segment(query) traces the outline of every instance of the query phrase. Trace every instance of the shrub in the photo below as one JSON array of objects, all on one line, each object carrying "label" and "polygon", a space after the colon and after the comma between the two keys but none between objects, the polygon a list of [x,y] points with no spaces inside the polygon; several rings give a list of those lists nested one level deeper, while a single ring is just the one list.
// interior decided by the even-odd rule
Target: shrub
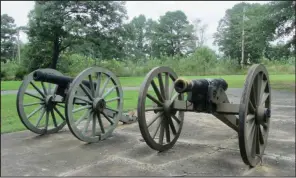
[{"label": "shrub", "polygon": [[24,76],[27,74],[27,70],[23,67],[19,67],[16,72],[15,75],[15,80],[23,80]]},{"label": "shrub", "polygon": [[1,70],[0,72],[1,80],[5,80],[7,76],[7,72],[5,70]]}]

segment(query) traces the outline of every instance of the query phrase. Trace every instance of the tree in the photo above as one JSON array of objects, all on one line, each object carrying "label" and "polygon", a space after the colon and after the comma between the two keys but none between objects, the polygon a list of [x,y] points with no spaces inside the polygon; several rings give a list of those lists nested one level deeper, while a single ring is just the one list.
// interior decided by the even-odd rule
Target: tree
[{"label": "tree", "polygon": [[134,17],[131,21],[131,22],[125,25],[126,34],[125,34],[127,37],[125,52],[129,55],[128,56],[136,58],[141,58],[145,57],[148,51],[148,47],[147,32],[147,24],[146,17],[142,14],[137,17]]},{"label": "tree", "polygon": [[196,39],[196,46],[199,47],[203,47],[206,42],[206,38],[205,33],[208,26],[207,24],[202,24],[200,18],[199,20],[198,18],[193,21],[194,28]]},{"label": "tree", "polygon": [[157,40],[157,44],[160,48],[161,53],[165,55],[171,56],[180,55],[185,55],[189,53],[194,52],[193,51],[195,47],[194,38],[194,34],[193,25],[189,24],[187,17],[182,11],[176,11],[170,12],[170,11],[165,14],[165,15],[160,17],[159,22],[159,23],[156,27],[156,31],[155,36]]},{"label": "tree", "polygon": [[[31,50],[38,52],[33,54],[32,59],[37,61],[41,56],[50,57],[45,61],[50,61],[51,68],[56,68],[60,54],[73,45],[78,44],[84,40],[90,41],[101,48],[107,40],[109,42],[114,43],[114,32],[121,24],[126,12],[124,6],[124,2],[116,1],[117,2],[111,1],[36,1],[34,9],[29,13],[29,23],[28,36]],[[38,50],[35,48],[43,48],[42,50]],[[38,51],[45,54],[39,54]],[[110,44],[106,45],[110,47]]]},{"label": "tree", "polygon": [[1,62],[6,62],[7,60],[11,60],[15,55],[17,50],[16,45],[16,36],[17,30],[16,25],[13,18],[6,14],[2,14],[1,17]]},{"label": "tree", "polygon": [[[214,35],[215,41],[213,42],[219,46],[219,50],[223,52],[225,55],[237,60],[238,64],[240,61],[242,50],[241,48],[242,44],[242,40],[243,22],[244,24],[244,29],[245,33],[243,37],[245,42],[244,45],[244,56],[250,56],[251,61],[253,62],[259,59],[262,55],[264,50],[268,44],[271,38],[270,33],[261,29],[263,28],[259,25],[258,25],[262,18],[266,15],[267,11],[267,6],[264,4],[258,4],[238,3],[231,8],[226,11],[225,15],[219,22],[218,26],[217,31]],[[243,19],[243,10],[245,7],[245,13],[246,19]]]},{"label": "tree", "polygon": [[295,28],[296,24],[295,17],[296,2],[294,1],[273,1],[268,4],[268,8],[266,16],[263,18],[260,24],[264,30],[269,32],[269,33],[273,35],[274,39],[287,38],[287,42],[284,45],[288,48],[293,48],[295,53],[296,36],[295,33]]}]

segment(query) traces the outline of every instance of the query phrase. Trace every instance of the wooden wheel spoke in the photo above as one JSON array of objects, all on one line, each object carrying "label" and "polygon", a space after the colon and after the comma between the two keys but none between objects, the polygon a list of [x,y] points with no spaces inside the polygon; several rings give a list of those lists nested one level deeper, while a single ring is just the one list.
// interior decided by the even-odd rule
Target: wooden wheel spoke
[{"label": "wooden wheel spoke", "polygon": [[59,103],[55,104],[59,106],[61,106],[59,107],[65,108],[65,106]]},{"label": "wooden wheel spoke", "polygon": [[182,122],[174,115],[172,115],[172,118],[179,124]]},{"label": "wooden wheel spoke", "polygon": [[51,114],[53,121],[55,127],[58,127],[57,123],[53,110],[49,111],[51,112]]},{"label": "wooden wheel spoke", "polygon": [[163,111],[163,107],[153,107],[151,108],[147,108],[146,107],[145,112],[150,111]]},{"label": "wooden wheel spoke", "polygon": [[32,112],[27,116],[27,119],[31,118],[32,116],[43,108],[43,106],[41,106],[39,107]]},{"label": "wooden wheel spoke", "polygon": [[101,113],[97,113],[97,115],[99,123],[102,133],[105,133],[105,131],[102,121],[100,114]]},{"label": "wooden wheel spoke", "polygon": [[252,145],[251,143],[252,148],[251,149],[251,153],[252,157],[255,157],[256,151],[256,139],[257,139],[256,135],[257,135],[256,131],[256,127],[253,127],[252,131],[253,129],[253,133],[252,137],[249,138],[252,140]]},{"label": "wooden wheel spoke", "polygon": [[83,131],[85,134],[87,131],[90,123],[92,116],[91,118],[92,114],[91,112],[88,116],[87,121],[85,124]]},{"label": "wooden wheel spoke", "polygon": [[261,144],[264,144],[264,139],[261,128],[260,129],[260,124],[258,127],[258,133],[259,139]]},{"label": "wooden wheel spoke", "polygon": [[115,124],[114,123],[114,122],[111,118],[110,120],[110,116],[109,118],[108,115],[103,112],[100,113],[110,122],[111,125]]},{"label": "wooden wheel spoke", "polygon": [[260,104],[261,105],[265,104],[266,101],[269,96],[269,93],[263,93],[262,98]]},{"label": "wooden wheel spoke", "polygon": [[170,132],[168,120],[170,118],[163,118],[165,119],[164,122],[165,129],[166,133],[166,140],[168,144],[171,140],[170,137]]},{"label": "wooden wheel spoke", "polygon": [[160,106],[164,105],[163,104],[151,95],[150,95],[148,92],[146,96],[155,103],[159,105]]},{"label": "wooden wheel spoke", "polygon": [[102,90],[100,92],[99,96],[101,96],[104,92],[105,88],[106,88],[108,83],[109,83],[111,77],[108,77],[103,86]]},{"label": "wooden wheel spoke", "polygon": [[95,97],[99,96],[100,89],[101,77],[101,73],[100,72],[96,73],[98,74],[97,77],[97,84],[95,92]]},{"label": "wooden wheel spoke", "polygon": [[35,89],[36,90],[37,90],[40,95],[44,98],[45,98],[45,96],[43,92],[31,81],[30,83]]},{"label": "wooden wheel spoke", "polygon": [[151,84],[156,95],[160,102],[161,100],[163,103],[164,99],[159,90],[154,81],[153,79],[151,82]]},{"label": "wooden wheel spoke", "polygon": [[46,118],[45,127],[44,127],[46,131],[48,129],[49,117],[49,111],[46,111]]},{"label": "wooden wheel spoke", "polygon": [[170,96],[168,96],[170,100],[172,98],[174,91],[174,84],[172,84],[173,85],[170,85],[169,90],[169,94],[168,95]]},{"label": "wooden wheel spoke", "polygon": [[40,97],[28,92],[26,92],[24,93],[30,96],[38,99],[42,100],[44,99]]},{"label": "wooden wheel spoke", "polygon": [[53,107],[53,108],[64,121],[65,119],[65,118],[61,112],[56,108],[56,106]]},{"label": "wooden wheel spoke", "polygon": [[96,118],[95,114],[93,114],[93,118],[92,129],[92,136],[95,136],[96,132]]},{"label": "wooden wheel spoke", "polygon": [[266,123],[259,123],[264,127],[262,128],[267,129],[267,127],[268,127]]},{"label": "wooden wheel spoke", "polygon": [[161,120],[159,123],[159,124],[156,129],[154,133],[153,134],[152,139],[154,139],[157,133],[160,128],[161,124]]},{"label": "wooden wheel spoke", "polygon": [[92,97],[87,88],[87,86],[86,88],[84,84],[80,84],[80,86],[84,92],[89,98],[91,101],[92,99]]},{"label": "wooden wheel spoke", "polygon": [[116,101],[120,99],[120,97],[115,97],[117,98],[113,98],[105,101],[106,103]]},{"label": "wooden wheel spoke", "polygon": [[250,122],[254,121],[255,117],[256,116],[252,114],[248,114],[246,120],[246,122]]},{"label": "wooden wheel spoke", "polygon": [[260,154],[260,146],[259,139],[260,141],[259,136],[259,129],[260,128],[256,127],[256,155],[259,154]]},{"label": "wooden wheel spoke", "polygon": [[263,78],[262,73],[258,73],[257,80],[257,86],[256,84],[257,88],[257,92],[256,90],[257,96],[257,102],[259,106],[261,95],[261,89]]},{"label": "wooden wheel spoke", "polygon": [[160,89],[160,91],[164,99],[165,99],[165,91],[163,82],[162,75],[161,73],[158,74],[158,78]]},{"label": "wooden wheel spoke", "polygon": [[75,95],[74,97],[76,101],[76,99],[84,101],[90,104],[92,104],[92,102],[85,97],[83,97]]},{"label": "wooden wheel spoke", "polygon": [[90,114],[90,110],[88,110],[74,123],[77,125],[79,125],[81,121],[82,121],[87,118],[86,116]]},{"label": "wooden wheel spoke", "polygon": [[92,97],[95,97],[95,93],[94,84],[92,78],[92,76],[90,75],[88,75],[90,88],[91,90]]},{"label": "wooden wheel spoke", "polygon": [[164,123],[163,125],[164,121],[164,118],[162,117],[160,124],[160,129],[159,140],[159,144],[163,145],[161,144],[163,144],[164,132],[165,131],[164,128]]},{"label": "wooden wheel spoke", "polygon": [[168,100],[170,96],[169,89],[169,75],[166,71],[165,76],[165,89],[164,87],[165,93],[165,97],[164,95],[165,99],[167,99]]},{"label": "wooden wheel spoke", "polygon": [[262,99],[262,96],[266,88],[267,84],[267,80],[262,80],[261,88],[260,95]]},{"label": "wooden wheel spoke", "polygon": [[39,126],[40,122],[44,115],[46,111],[44,107],[42,111],[42,112],[39,117],[37,121],[35,127],[36,125],[36,128]]},{"label": "wooden wheel spoke", "polygon": [[107,107],[104,109],[112,111],[116,113],[120,112],[119,111],[115,109],[109,108],[111,107]]},{"label": "wooden wheel spoke", "polygon": [[116,87],[117,89],[117,86],[115,86],[113,87],[106,92],[102,97],[103,98],[104,98],[110,94]]},{"label": "wooden wheel spoke", "polygon": [[89,105],[85,105],[87,106],[84,106],[77,108],[73,110],[72,109],[72,113],[75,113],[82,110],[91,108],[91,106]]},{"label": "wooden wheel spoke", "polygon": [[249,108],[252,112],[253,114],[255,112],[255,108],[251,100],[249,100]]},{"label": "wooden wheel spoke", "polygon": [[47,91],[45,86],[43,81],[42,83],[41,81],[41,83],[43,90],[44,94],[47,95]]},{"label": "wooden wheel spoke", "polygon": [[176,129],[174,125],[171,117],[169,117],[168,120],[168,122],[172,131],[172,132],[175,136],[177,133]]},{"label": "wooden wheel spoke", "polygon": [[29,106],[36,105],[44,104],[43,100],[42,102],[37,102],[25,104],[23,106],[25,107]]},{"label": "wooden wheel spoke", "polygon": [[148,129],[157,119],[163,115],[163,112],[160,112],[156,114],[153,118],[152,120],[151,118],[151,122],[147,125]]}]

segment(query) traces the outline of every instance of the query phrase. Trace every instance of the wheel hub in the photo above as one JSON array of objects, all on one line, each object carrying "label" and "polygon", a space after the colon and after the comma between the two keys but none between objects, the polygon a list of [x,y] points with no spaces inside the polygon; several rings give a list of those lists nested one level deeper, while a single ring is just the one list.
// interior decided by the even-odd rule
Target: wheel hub
[{"label": "wheel hub", "polygon": [[169,116],[168,117],[172,115],[175,115],[176,113],[176,109],[175,111],[172,107],[172,103],[171,100],[165,100],[164,103],[164,107],[163,105],[164,111],[165,116]]},{"label": "wheel hub", "polygon": [[47,95],[45,99],[45,108],[49,111],[53,109],[54,105],[53,99],[53,95]]},{"label": "wheel hub", "polygon": [[106,103],[104,99],[99,97],[100,98],[96,98],[93,102],[93,109],[97,112],[102,112],[106,107]]},{"label": "wheel hub", "polygon": [[258,107],[256,110],[256,123],[258,124],[266,122],[266,119],[270,117],[270,110],[268,108],[262,107]]}]

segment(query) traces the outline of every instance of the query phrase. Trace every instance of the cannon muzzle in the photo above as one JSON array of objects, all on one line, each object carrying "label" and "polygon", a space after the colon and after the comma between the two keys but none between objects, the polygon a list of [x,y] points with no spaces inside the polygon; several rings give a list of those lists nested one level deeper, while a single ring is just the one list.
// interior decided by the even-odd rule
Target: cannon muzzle
[{"label": "cannon muzzle", "polygon": [[174,89],[175,87],[176,92],[181,93],[187,92],[191,90],[192,88],[192,83],[190,81],[180,78],[179,78],[175,81],[174,85]]},{"label": "cannon muzzle", "polygon": [[228,87],[228,86],[227,82],[223,79],[201,79],[191,80],[187,80],[180,78],[179,78],[175,81],[174,86],[175,90],[179,93],[190,92],[194,90],[194,92],[205,93],[206,93],[210,84],[217,87],[219,86],[223,88],[224,91],[226,91]]}]

